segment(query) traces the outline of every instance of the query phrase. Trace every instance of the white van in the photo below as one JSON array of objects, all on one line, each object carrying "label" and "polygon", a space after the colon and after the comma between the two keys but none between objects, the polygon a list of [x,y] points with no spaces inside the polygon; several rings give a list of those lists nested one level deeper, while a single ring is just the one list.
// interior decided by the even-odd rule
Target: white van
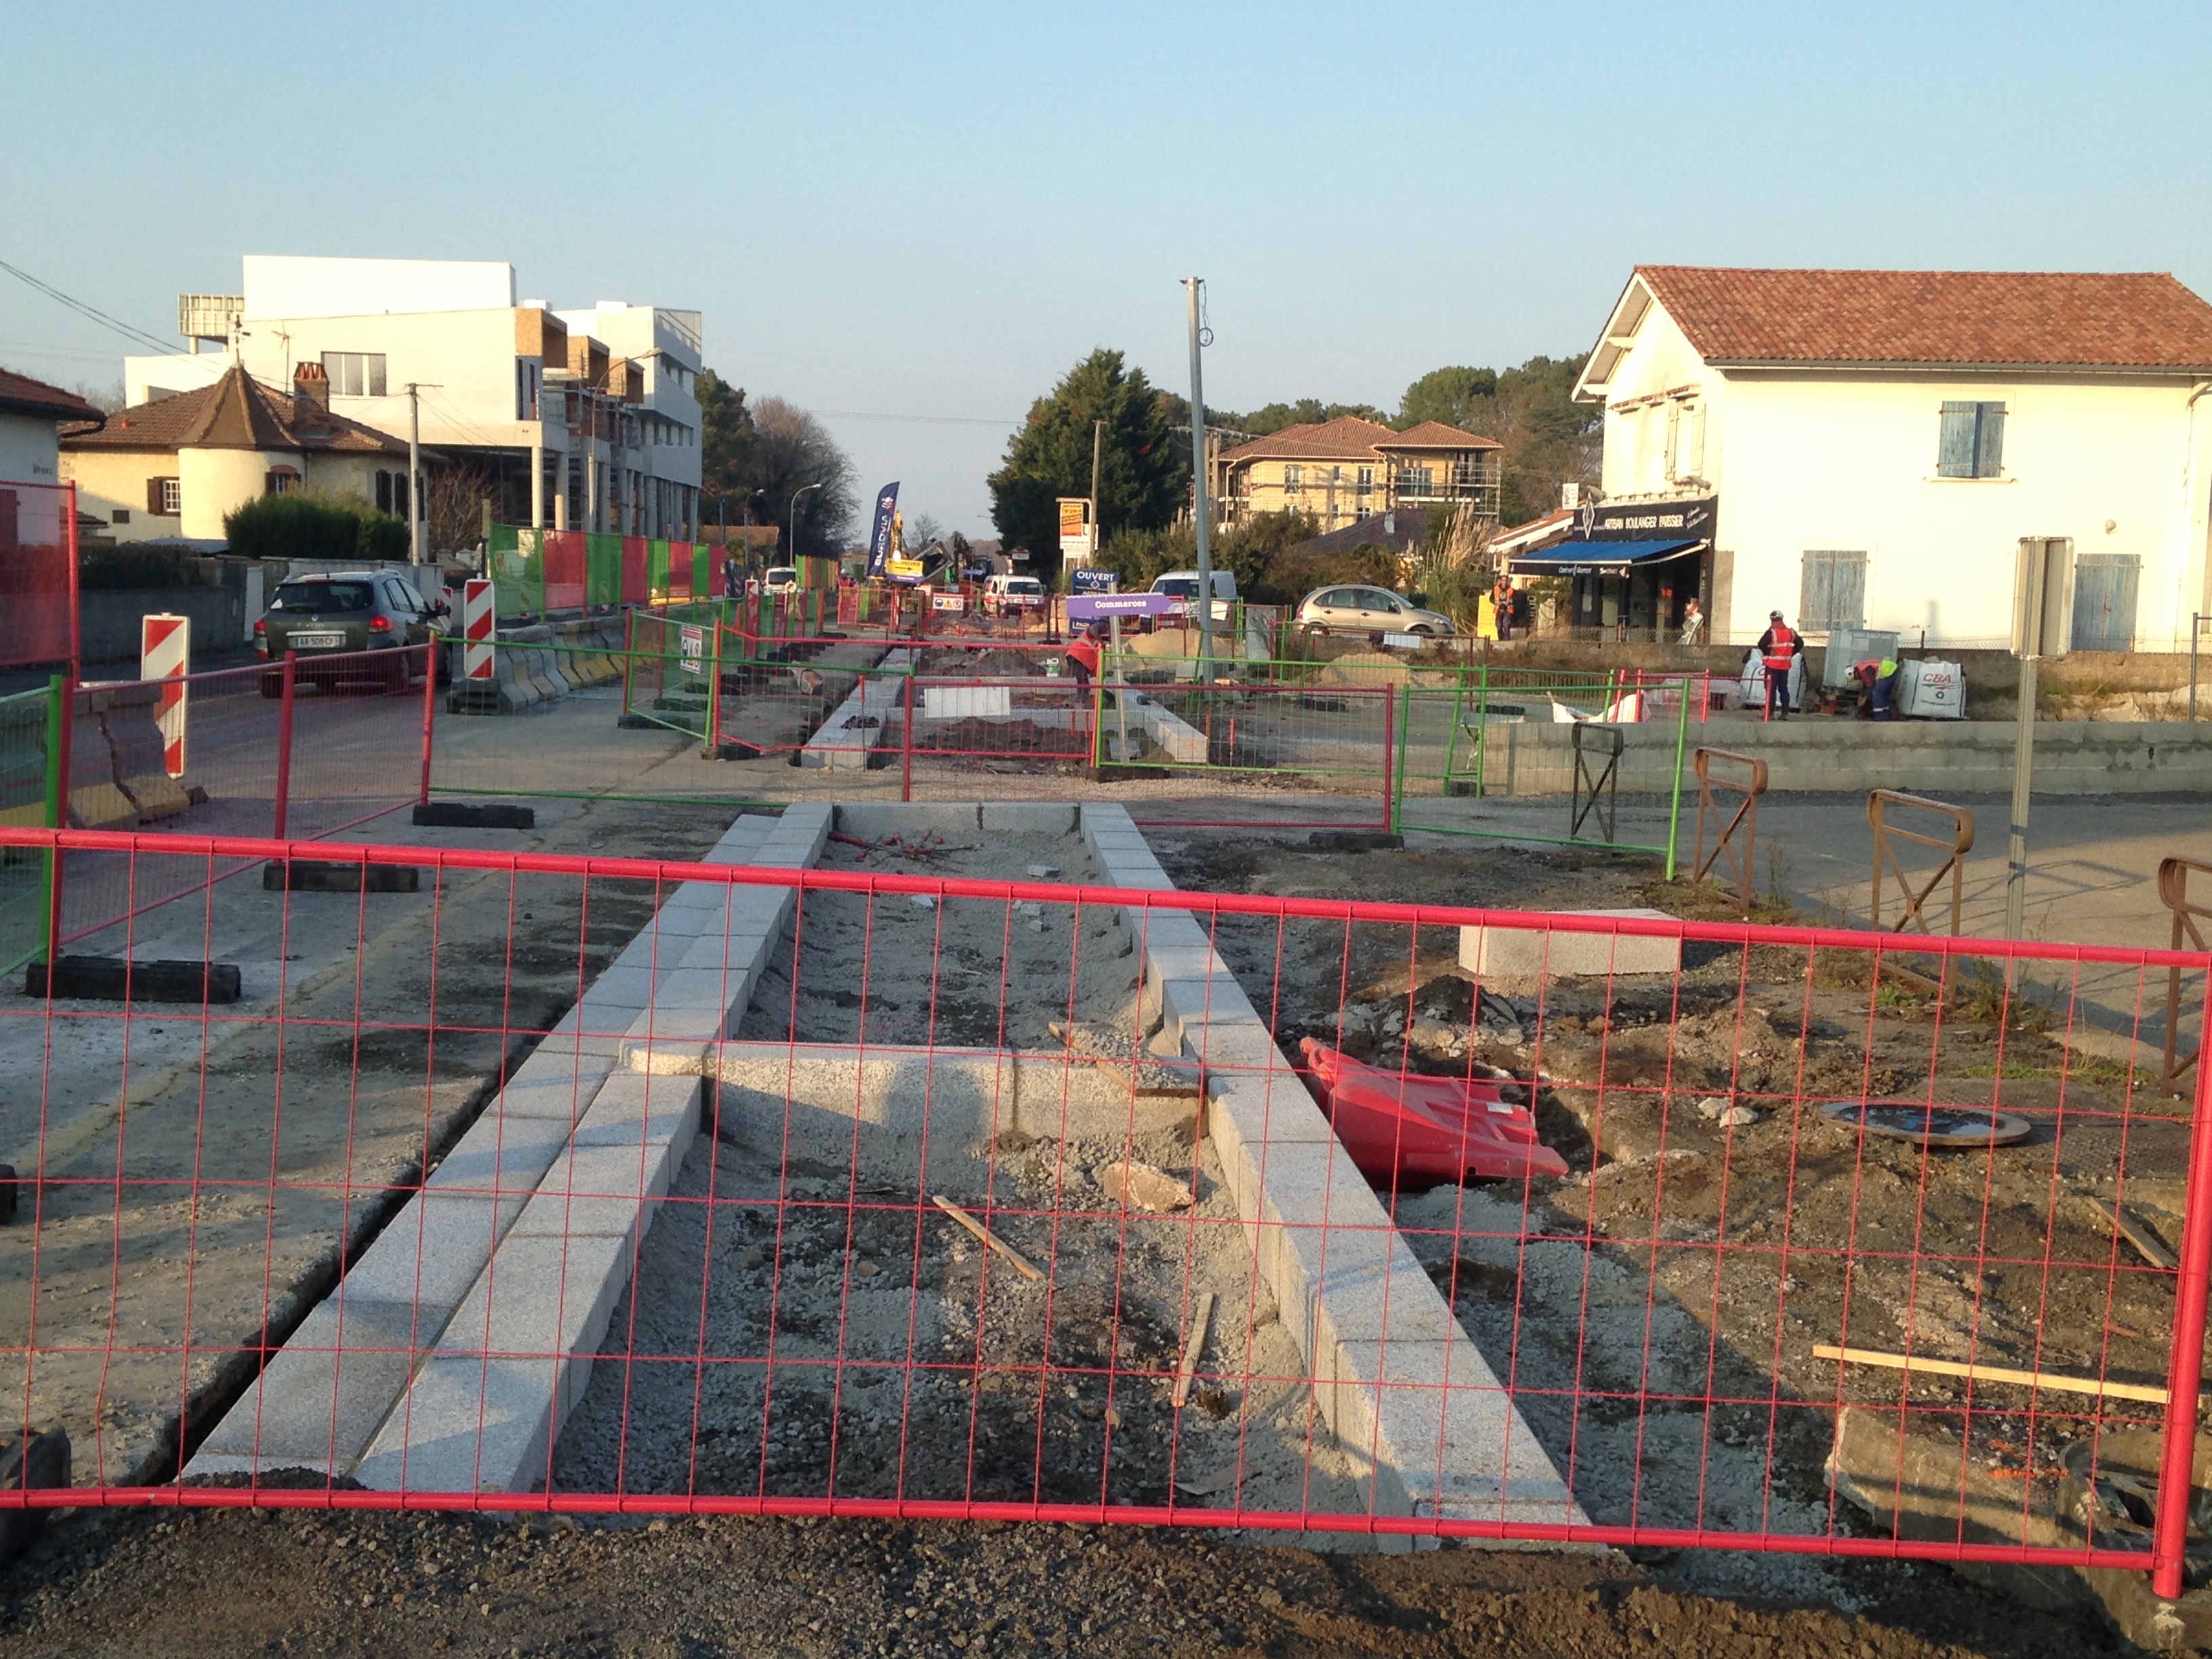
[{"label": "white van", "polygon": [[981,604],[987,614],[1000,615],[1042,609],[1048,598],[1039,578],[1017,574],[994,574],[987,580]]},{"label": "white van", "polygon": [[794,592],[798,588],[797,572],[795,567],[788,565],[769,566],[764,574],[763,590],[770,595]]},{"label": "white van", "polygon": [[[1177,616],[1189,615],[1189,603],[1200,592],[1200,577],[1196,569],[1170,571],[1157,578],[1149,590],[1152,593],[1169,595],[1182,602],[1167,614]],[[1237,592],[1234,573],[1218,568],[1210,572],[1214,603],[1213,619],[1224,622],[1231,620]]]}]

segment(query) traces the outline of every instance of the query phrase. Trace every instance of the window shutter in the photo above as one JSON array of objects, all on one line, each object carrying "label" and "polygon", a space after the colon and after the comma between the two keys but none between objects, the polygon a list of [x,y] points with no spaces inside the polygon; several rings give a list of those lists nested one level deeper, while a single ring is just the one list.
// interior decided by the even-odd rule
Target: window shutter
[{"label": "window shutter", "polygon": [[1979,407],[1973,477],[1995,477],[2001,475],[2005,414],[2005,405],[2000,403],[1984,403]]},{"label": "window shutter", "polygon": [[1976,426],[1977,405],[1971,402],[1946,401],[1942,404],[1938,476],[1948,477],[1972,477],[1976,457]]},{"label": "window shutter", "polygon": [[1803,553],[1798,626],[1807,631],[1826,631],[1839,626],[1863,625],[1866,555],[1863,550],[1817,550]]},{"label": "window shutter", "polygon": [[157,477],[146,479],[147,511],[151,514],[160,515],[163,514],[163,480]]},{"label": "window shutter", "polygon": [[1684,421],[1687,434],[1686,444],[1687,460],[1682,470],[1684,477],[1690,480],[1703,477],[1705,465],[1705,414],[1701,407],[1693,404],[1684,406]]},{"label": "window shutter", "polygon": [[1680,476],[1683,470],[1680,464],[1684,453],[1680,446],[1682,410],[1678,404],[1669,403],[1667,406],[1662,471],[1665,477],[1670,481]]}]

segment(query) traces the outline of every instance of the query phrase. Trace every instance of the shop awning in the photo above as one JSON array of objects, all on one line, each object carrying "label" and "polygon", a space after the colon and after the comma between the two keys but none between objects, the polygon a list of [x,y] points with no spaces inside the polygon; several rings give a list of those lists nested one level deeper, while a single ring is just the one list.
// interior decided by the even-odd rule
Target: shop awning
[{"label": "shop awning", "polygon": [[1573,540],[1510,557],[1507,565],[1511,574],[1537,576],[1622,576],[1638,566],[1650,566],[1703,550],[1708,544],[1699,538],[1653,540]]}]

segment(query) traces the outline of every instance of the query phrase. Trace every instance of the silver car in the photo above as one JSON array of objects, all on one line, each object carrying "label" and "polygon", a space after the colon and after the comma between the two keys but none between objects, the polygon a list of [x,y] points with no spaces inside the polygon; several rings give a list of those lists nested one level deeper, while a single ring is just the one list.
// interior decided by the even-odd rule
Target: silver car
[{"label": "silver car", "polygon": [[1415,605],[1411,600],[1388,590],[1364,585],[1338,585],[1315,590],[1300,603],[1296,614],[1297,624],[1309,632],[1360,633],[1397,633],[1420,635],[1449,635],[1455,631],[1448,617]]}]

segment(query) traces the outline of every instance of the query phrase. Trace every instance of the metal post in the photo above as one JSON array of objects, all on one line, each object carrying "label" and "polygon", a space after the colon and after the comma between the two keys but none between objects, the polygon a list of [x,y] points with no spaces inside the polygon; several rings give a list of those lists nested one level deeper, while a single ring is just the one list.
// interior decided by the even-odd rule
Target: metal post
[{"label": "metal post", "polygon": [[916,693],[915,670],[909,666],[902,686],[903,719],[902,772],[902,801],[909,803],[912,799],[913,732]]},{"label": "metal post", "polygon": [[2203,613],[2192,613],[2190,647],[2189,720],[2193,723],[2197,718],[2198,644],[2203,617]]},{"label": "metal post", "polygon": [[433,762],[433,744],[437,683],[436,667],[440,648],[440,636],[434,629],[426,647],[419,802],[427,805],[430,797]]},{"label": "metal post", "polygon": [[1127,716],[1127,685],[1123,665],[1121,618],[1117,612],[1109,617],[1110,645],[1115,659],[1118,738],[1117,758],[1125,763],[1130,758]]},{"label": "metal post", "polygon": [[1200,277],[1186,278],[1190,368],[1195,550],[1200,607],[1197,678],[1200,684],[1210,683],[1212,592],[1201,364]]},{"label": "metal post", "polygon": [[[74,698],[74,685],[60,673],[49,679],[45,786],[44,824],[50,830],[59,830],[65,821],[70,728],[69,713]],[[63,871],[59,848],[49,848],[44,860],[43,903],[46,958],[51,965],[58,951]]]},{"label": "metal post", "polygon": [[703,757],[713,758],[719,753],[719,717],[721,685],[720,658],[721,641],[721,625],[718,616],[708,619],[710,647],[706,654],[710,678],[702,750]]},{"label": "metal post", "polygon": [[69,622],[70,655],[69,678],[71,691],[82,684],[80,609],[79,545],[77,526],[77,487],[74,480],[67,484],[64,507],[68,563]]},{"label": "metal post", "polygon": [[283,665],[272,838],[283,841],[287,836],[297,662],[296,651],[287,648]]},{"label": "metal post", "polygon": [[634,606],[626,606],[624,610],[624,637],[623,677],[623,713],[626,718],[632,710],[632,682],[634,668],[634,629],[635,611]]},{"label": "metal post", "polygon": [[[2031,795],[2038,659],[2029,654],[2020,659],[2019,708],[2016,715],[2014,775],[2010,815],[2007,894],[2006,938],[2019,941],[2024,932],[2027,871],[2027,838]],[[2008,961],[2008,980],[2012,963]]]},{"label": "metal post", "polygon": [[409,474],[409,499],[408,502],[410,563],[418,566],[424,562],[422,538],[421,465],[419,420],[419,393],[417,383],[409,382],[406,386],[410,401]]},{"label": "metal post", "polygon": [[1398,693],[1387,687],[1382,688],[1383,712],[1383,774],[1381,785],[1383,799],[1383,828],[1387,833],[1397,833],[1399,818],[1398,793],[1402,769],[1400,750],[1401,730],[1397,718]]},{"label": "metal post", "polygon": [[[2200,1061],[2195,1096],[2183,1235],[2180,1245],[2175,1310],[2167,1376],[2169,1392],[2153,1534],[2153,1593],[2168,1601],[2179,1598],[2184,1589],[2185,1552],[2193,1497],[2193,1471],[2209,1290],[2212,1290],[2212,1062]],[[2212,988],[2208,988],[2205,1030],[2212,1032]]]},{"label": "metal post", "polygon": [[1101,533],[1098,506],[1103,453],[1103,434],[1105,421],[1102,418],[1094,420],[1094,441],[1091,476],[1090,507],[1091,557],[1095,561],[1102,537]]},{"label": "metal post", "polygon": [[1676,759],[1665,863],[1664,880],[1673,881],[1676,874],[1683,770],[1686,747],[1689,682],[1686,676],[1680,688]]}]

